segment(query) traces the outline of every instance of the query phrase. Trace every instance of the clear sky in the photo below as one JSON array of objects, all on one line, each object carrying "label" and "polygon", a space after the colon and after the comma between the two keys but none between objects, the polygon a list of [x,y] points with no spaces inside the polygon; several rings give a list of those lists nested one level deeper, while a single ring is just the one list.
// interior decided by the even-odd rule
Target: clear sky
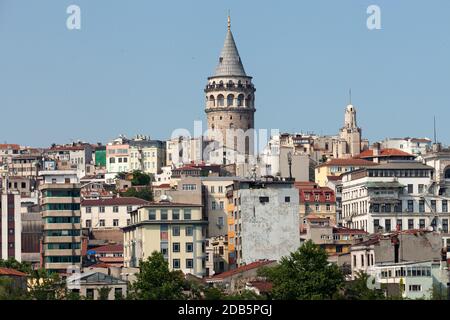
[{"label": "clear sky", "polygon": [[[193,120],[205,120],[203,90],[208,76],[213,73],[225,37],[227,11],[231,10],[233,33],[247,73],[253,77],[256,88],[256,127],[290,132],[313,131],[320,134],[335,134],[342,125],[350,86],[353,93],[352,101],[358,112],[358,121],[364,136],[372,142],[387,137],[433,137],[433,114],[437,117],[438,139],[448,144],[450,138],[450,0],[338,0],[244,0],[167,0],[161,1],[139,0],[0,0],[0,142],[19,143],[25,145],[42,146],[79,139],[91,142],[106,142],[122,133],[130,136],[140,132],[159,139],[169,138],[175,128],[193,129]],[[66,29],[67,6],[75,4],[81,7],[81,30]],[[381,30],[368,30],[366,9],[371,3],[381,7]]]}]

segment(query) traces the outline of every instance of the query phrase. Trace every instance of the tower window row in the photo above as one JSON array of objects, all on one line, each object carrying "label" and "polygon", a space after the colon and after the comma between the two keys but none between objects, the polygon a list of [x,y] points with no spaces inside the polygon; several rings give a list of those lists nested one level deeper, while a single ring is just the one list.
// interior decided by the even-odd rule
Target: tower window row
[{"label": "tower window row", "polygon": [[207,107],[222,107],[226,106],[229,107],[234,106],[241,107],[245,106],[246,107],[253,107],[253,96],[249,95],[245,98],[244,94],[240,94],[236,97],[235,95],[231,94],[227,95],[226,99],[225,96],[221,94],[220,94],[215,97],[214,95],[210,95],[210,96],[206,98]]}]

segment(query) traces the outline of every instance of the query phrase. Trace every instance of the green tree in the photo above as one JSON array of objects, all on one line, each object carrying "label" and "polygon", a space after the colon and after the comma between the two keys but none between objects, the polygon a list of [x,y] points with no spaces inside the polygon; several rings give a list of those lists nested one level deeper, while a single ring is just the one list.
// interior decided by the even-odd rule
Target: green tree
[{"label": "green tree", "polygon": [[142,172],[143,171],[137,170],[136,170],[132,172],[133,177],[131,181],[133,186],[145,186],[150,185],[150,184],[153,180],[153,176]]},{"label": "green tree", "polygon": [[97,300],[107,300],[109,299],[109,295],[112,289],[113,288],[105,286],[97,289],[98,296]]},{"label": "green tree", "polygon": [[266,277],[273,284],[272,293],[273,299],[286,300],[307,300],[330,299],[342,288],[344,281],[343,275],[336,264],[330,264],[327,260],[327,255],[324,249],[308,240],[295,252],[291,253],[289,257],[283,257],[278,265],[274,267],[267,267],[260,270],[259,274]]},{"label": "green tree", "polygon": [[29,287],[29,292],[31,299],[36,300],[61,300],[66,298],[67,292],[65,282],[61,280],[57,273],[50,273],[44,269],[40,269],[33,272],[30,280]]},{"label": "green tree", "polygon": [[0,267],[12,269],[28,274],[31,274],[32,270],[31,264],[26,262],[19,262],[13,258],[9,258],[8,260],[4,260],[0,259]]},{"label": "green tree", "polygon": [[129,188],[126,191],[119,194],[123,197],[134,197],[149,201],[153,201],[153,192],[151,188],[150,187],[146,187],[139,190],[135,190],[137,189],[133,187]]},{"label": "green tree", "polygon": [[265,299],[264,296],[261,296],[252,291],[248,290],[244,290],[241,292],[242,293],[229,295],[225,297],[225,300],[263,300]]},{"label": "green tree", "polygon": [[357,272],[355,280],[347,282],[345,286],[343,294],[345,299],[352,300],[384,300],[385,298],[384,294],[383,294],[382,290],[378,289],[369,289],[368,284],[371,280],[374,285],[374,278],[372,281],[369,276],[369,275],[363,272]]},{"label": "green tree", "polygon": [[206,289],[205,287],[203,291],[204,295],[204,299],[207,300],[221,300],[225,299],[225,295],[223,291],[221,289],[214,287],[207,287]]},{"label": "green tree", "polygon": [[14,279],[7,277],[1,277],[0,280],[0,300],[25,300],[30,298],[26,289],[19,286],[17,282],[16,283]]},{"label": "green tree", "polygon": [[150,255],[146,261],[140,261],[139,266],[140,271],[135,282],[132,284],[132,296],[134,299],[145,300],[171,300],[184,299],[185,297],[183,293],[184,279],[183,275],[181,271],[170,271],[168,264],[162,253],[154,251],[151,256]]}]

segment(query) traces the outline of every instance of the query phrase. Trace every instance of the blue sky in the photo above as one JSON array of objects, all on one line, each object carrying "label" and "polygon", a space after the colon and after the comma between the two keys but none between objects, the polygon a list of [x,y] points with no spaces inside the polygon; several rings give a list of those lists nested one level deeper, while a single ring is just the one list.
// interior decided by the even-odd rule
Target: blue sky
[{"label": "blue sky", "polygon": [[[122,133],[130,136],[140,132],[164,140],[177,128],[193,129],[193,120],[204,120],[204,88],[207,78],[213,72],[225,37],[227,10],[231,10],[233,32],[247,73],[253,76],[256,89],[256,127],[292,132],[311,131],[322,134],[335,134],[342,125],[350,86],[364,136],[372,141],[387,137],[418,136],[433,136],[433,115],[437,116],[438,138],[445,143],[450,143],[450,51],[450,0],[417,1],[411,0],[310,0],[306,1],[240,0],[219,1],[203,0],[128,1],[122,0],[0,0],[0,142],[40,146],[80,139],[92,142],[106,142]],[[382,30],[369,31],[366,26],[367,7],[372,4],[380,5]],[[81,30],[70,31],[66,28],[67,8],[71,3],[81,7]]]}]

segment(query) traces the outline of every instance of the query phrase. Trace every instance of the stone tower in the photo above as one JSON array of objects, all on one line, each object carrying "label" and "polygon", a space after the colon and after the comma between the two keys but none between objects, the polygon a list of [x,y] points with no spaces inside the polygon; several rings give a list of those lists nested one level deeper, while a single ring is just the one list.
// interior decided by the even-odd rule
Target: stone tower
[{"label": "stone tower", "polygon": [[[251,153],[253,141],[253,130],[247,129],[254,129],[255,97],[254,93],[256,89],[252,83],[252,78],[246,74],[231,31],[230,17],[228,17],[228,28],[225,40],[214,75],[209,77],[205,90],[206,106],[205,110],[207,117],[208,137],[215,140],[219,140],[218,137],[222,137],[223,145],[238,151],[237,144],[239,139],[245,140],[245,154],[247,155]],[[241,135],[247,133],[245,137]]]},{"label": "stone tower", "polygon": [[361,151],[361,128],[357,127],[356,114],[356,110],[354,106],[350,103],[346,108],[345,112],[344,127],[340,131],[340,138],[347,143],[343,152],[352,157],[358,155]]}]

